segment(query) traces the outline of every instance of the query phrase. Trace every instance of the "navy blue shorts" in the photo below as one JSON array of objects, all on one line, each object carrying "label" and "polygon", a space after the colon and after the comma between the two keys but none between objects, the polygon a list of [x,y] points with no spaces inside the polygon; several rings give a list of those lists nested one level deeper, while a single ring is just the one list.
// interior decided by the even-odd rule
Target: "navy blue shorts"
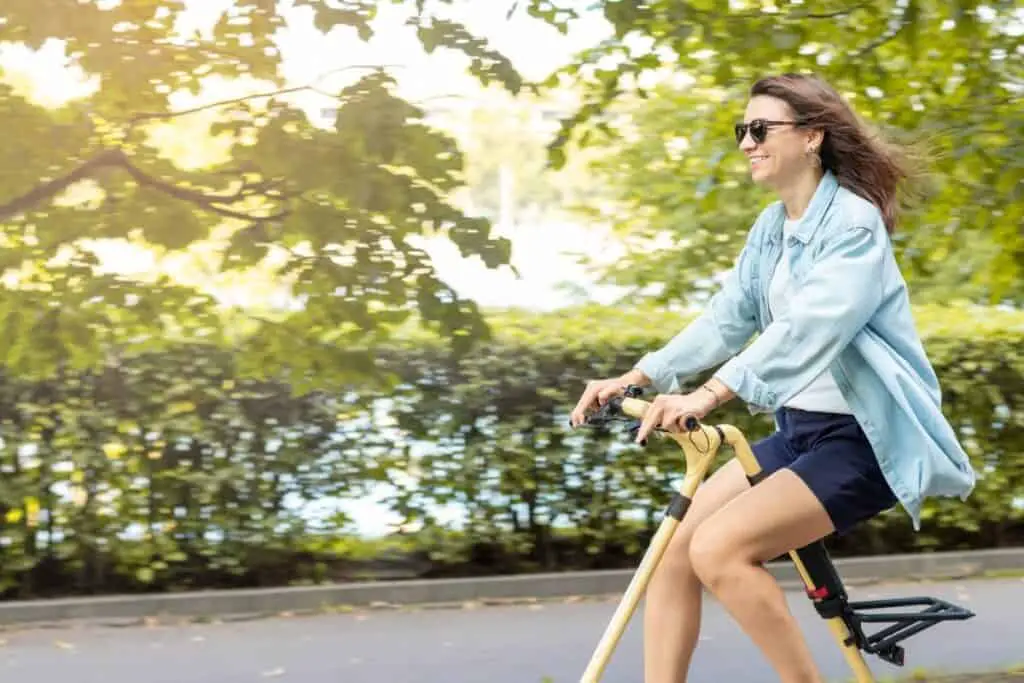
[{"label": "navy blue shorts", "polygon": [[873,517],[894,506],[898,501],[883,476],[870,443],[854,416],[831,413],[813,412],[784,408],[775,413],[779,429],[771,436],[752,444],[753,451],[766,476],[783,468],[789,468],[803,480],[827,510],[839,535],[844,534],[857,524]]}]

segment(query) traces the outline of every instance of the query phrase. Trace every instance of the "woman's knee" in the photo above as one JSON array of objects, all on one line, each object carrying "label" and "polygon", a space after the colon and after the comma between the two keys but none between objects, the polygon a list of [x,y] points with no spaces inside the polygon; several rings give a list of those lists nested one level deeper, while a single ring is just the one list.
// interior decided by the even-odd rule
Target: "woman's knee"
[{"label": "woman's knee", "polygon": [[688,552],[688,563],[698,579],[704,586],[713,591],[735,573],[733,570],[745,564],[750,564],[751,560],[740,545],[728,536],[720,526],[712,522],[698,527],[690,540]]},{"label": "woman's knee", "polygon": [[674,534],[659,564],[658,573],[672,578],[670,579],[676,582],[679,578],[694,574],[690,559],[690,547],[694,530],[686,525],[680,525]]},{"label": "woman's knee", "polygon": [[692,504],[677,528],[659,565],[658,573],[678,578],[681,575],[694,575],[692,560],[692,545],[694,537],[705,522],[728,503],[750,487],[745,475],[738,461],[733,460],[715,472],[696,494]]},{"label": "woman's knee", "polygon": [[721,565],[728,552],[713,533],[708,533],[704,530],[708,525],[701,521],[695,521],[692,525],[681,525],[673,536],[660,564],[664,575],[670,576],[677,581],[684,576],[691,576],[696,580],[706,583],[705,578],[713,578],[714,567]]}]

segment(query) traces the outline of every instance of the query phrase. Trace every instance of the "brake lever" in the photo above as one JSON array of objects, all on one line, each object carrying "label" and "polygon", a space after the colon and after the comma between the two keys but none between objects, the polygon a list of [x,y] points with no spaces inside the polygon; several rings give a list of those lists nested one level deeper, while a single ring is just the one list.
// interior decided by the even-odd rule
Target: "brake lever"
[{"label": "brake lever", "polygon": [[[589,426],[604,426],[613,422],[628,422],[627,431],[631,439],[635,439],[636,435],[643,421],[634,418],[630,418],[621,411],[622,398],[638,398],[643,395],[643,388],[634,385],[630,385],[625,389],[623,397],[614,397],[585,419],[585,424]],[[639,445],[646,446],[646,439]]]},{"label": "brake lever", "polygon": [[628,385],[624,391],[624,395],[621,397],[617,396],[612,398],[603,405],[596,411],[587,417],[584,424],[591,426],[603,426],[609,423],[617,421],[625,421],[629,418],[622,412],[621,407],[624,398],[640,398],[643,394],[643,388],[633,385]]}]

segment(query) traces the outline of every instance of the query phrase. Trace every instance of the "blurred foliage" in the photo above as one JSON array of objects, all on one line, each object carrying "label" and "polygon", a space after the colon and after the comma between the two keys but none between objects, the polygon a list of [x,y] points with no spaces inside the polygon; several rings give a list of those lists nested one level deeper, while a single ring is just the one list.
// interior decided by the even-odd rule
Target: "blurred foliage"
[{"label": "blurred foliage", "polygon": [[[241,378],[229,352],[194,345],[127,358],[98,372],[60,375],[37,383],[5,377],[0,385],[0,423],[2,427],[0,519],[0,584],[9,595],[32,596],[64,593],[282,584],[357,577],[370,559],[407,558],[417,572],[431,576],[635,565],[683,473],[680,452],[667,440],[639,449],[620,428],[569,430],[567,416],[586,378],[620,373],[647,349],[663,344],[687,319],[651,306],[614,314],[598,306],[542,315],[509,312],[488,318],[496,336],[463,355],[452,355],[443,336],[411,326],[377,351],[377,369],[396,378],[399,389],[392,393],[353,383],[342,395],[319,391],[295,397],[287,384]],[[901,552],[915,549],[992,547],[1024,541],[1024,315],[984,309],[921,307],[916,313],[944,388],[944,406],[981,476],[977,490],[965,504],[951,498],[928,501],[922,531],[915,535],[905,514],[897,508],[832,544],[836,554]],[[402,532],[379,542],[358,539],[335,504],[376,490],[392,491],[383,504],[403,519]],[[735,423],[752,441],[770,434],[771,422],[735,403],[709,417],[709,421]],[[465,511],[461,529],[444,520],[447,505]]]},{"label": "blurred foliage", "polygon": [[[894,243],[914,291],[937,302],[953,297],[980,302],[1021,302],[1024,292],[1024,162],[1016,147],[1024,134],[1024,20],[1018,1],[824,0],[813,2],[716,2],[664,0],[636,3],[608,0],[596,4],[613,27],[613,37],[579,55],[574,62],[552,75],[548,83],[582,87],[585,100],[553,140],[550,153],[557,167],[572,148],[596,147],[601,153],[594,169],[615,200],[614,208],[590,206],[592,218],[612,220],[632,250],[608,275],[613,281],[642,289],[652,285],[661,302],[700,297],[712,275],[730,266],[755,215],[770,197],[751,186],[747,161],[737,149],[730,127],[742,117],[750,85],[761,76],[788,71],[815,71],[833,83],[866,120],[895,142],[907,144],[923,176],[917,179],[923,197],[908,206]],[[568,15],[546,0],[531,0],[529,10],[556,23]]]},{"label": "blurred foliage", "polygon": [[[493,317],[496,336],[464,359],[447,362],[422,338],[413,350],[395,351],[394,364],[400,365],[406,391],[396,397],[398,422],[414,443],[430,444],[430,452],[408,460],[419,480],[393,499],[396,509],[429,526],[443,526],[431,511],[455,501],[467,511],[467,526],[461,537],[476,552],[502,553],[495,569],[594,567],[635,563],[683,471],[680,453],[671,441],[639,450],[616,428],[611,435],[564,429],[586,378],[620,375],[646,351],[659,346],[686,324],[688,317],[645,305],[622,311],[593,306],[549,315],[509,313]],[[930,500],[925,506],[923,531],[915,537],[906,515],[899,508],[833,544],[837,553],[897,552],[923,548],[981,547],[1024,542],[1024,348],[1024,315],[985,308],[922,306],[915,313],[927,348],[942,381],[944,408],[981,476],[975,494],[965,503],[951,499]],[[767,436],[773,429],[770,419],[735,403],[711,415],[710,421],[736,424],[752,441]]]},{"label": "blurred foliage", "polygon": [[[440,280],[426,252],[409,244],[408,236],[445,233],[465,255],[477,255],[491,268],[508,262],[508,240],[491,238],[488,221],[463,214],[447,198],[462,183],[463,157],[454,140],[425,124],[426,111],[394,94],[394,81],[384,68],[351,67],[352,82],[334,93],[311,85],[337,113],[329,130],[317,127],[285,96],[304,88],[285,87],[274,35],[286,23],[280,6],[260,0],[238,0],[221,14],[209,35],[181,35],[174,27],[185,10],[184,2],[60,3],[14,0],[0,8],[0,43],[36,49],[55,40],[63,41],[69,64],[100,83],[92,93],[51,109],[39,106],[13,87],[0,84],[0,114],[7,123],[0,181],[0,267],[12,278],[0,319],[4,330],[0,350],[10,371],[44,378],[64,367],[83,369],[103,360],[113,349],[158,350],[169,339],[230,343],[250,372],[269,375],[285,371],[296,387],[319,386],[367,367],[368,349],[411,313],[444,332],[460,349],[487,332],[477,309]],[[178,283],[96,275],[91,240],[124,239],[164,253],[208,241],[220,248],[212,265],[220,273],[257,268],[282,284],[295,306],[249,322],[244,339],[229,337],[210,316],[215,306],[210,296]],[[508,60],[444,16],[444,2],[419,4],[408,20],[425,48],[461,51],[480,80],[519,92],[520,79]],[[214,111],[208,131],[227,152],[222,159],[198,170],[180,168],[160,152],[159,125]],[[356,1],[338,5],[302,0],[306,18],[323,32],[336,28],[368,39],[379,3]],[[200,94],[204,78],[249,84],[254,95],[177,110],[169,104],[174,93]]]},{"label": "blurred foliage", "polygon": [[[583,109],[569,121],[538,124],[533,98],[519,100],[513,117],[500,106],[472,113],[473,136],[462,145],[429,125],[426,109],[398,97],[386,69],[353,67],[346,88],[285,87],[273,35],[285,22],[274,2],[237,0],[207,35],[175,35],[183,4],[10,1],[0,9],[0,43],[37,48],[55,39],[98,88],[57,108],[44,108],[14,85],[0,85],[0,107],[8,132],[0,155],[0,269],[6,294],[0,304],[0,593],[5,597],[293,583],[353,577],[376,556],[414,556],[415,571],[441,575],[635,565],[681,474],[680,456],[669,442],[638,450],[617,430],[569,432],[566,418],[586,379],[620,373],[687,323],[673,308],[731,263],[763,196],[750,187],[730,133],[752,79],[766,72],[814,67],[840,86],[867,117],[896,137],[922,138],[935,150],[928,199],[908,213],[896,245],[916,289],[933,300],[1021,301],[1021,159],[1012,149],[1022,132],[1020,34],[1005,33],[1013,4],[916,0],[777,4],[772,12],[702,0],[598,3],[617,34],[551,79],[582,85]],[[897,509],[833,544],[837,554],[1020,544],[1024,539],[1024,316],[994,308],[919,306],[918,319],[943,384],[945,409],[982,476],[970,501],[930,500],[919,535]],[[487,316],[444,284],[414,237],[444,234],[491,268],[508,262],[509,242],[489,236],[504,165],[513,181],[516,208],[582,203],[616,224],[632,251],[610,275],[658,295],[626,309],[593,306],[541,316],[512,311]],[[246,273],[262,293],[283,291],[292,306],[228,307],[199,287],[155,273],[128,276],[99,270],[94,245],[112,238],[143,246],[159,255],[199,253],[221,283]],[[409,21],[424,48],[460,50],[481,82],[517,94],[526,90],[507,60],[446,16],[447,0],[408,3]],[[336,504],[384,490],[403,531],[379,542],[359,538]],[[294,1],[319,30],[370,35],[379,3]],[[187,120],[225,152],[199,169],[171,162],[161,145],[161,126]],[[174,110],[172,93],[199,93],[208,77],[246,83],[255,95]],[[286,96],[301,90],[316,92],[335,107],[333,126],[317,127]],[[735,404],[713,416],[759,438],[770,431],[770,421]],[[522,0],[517,7],[559,27],[573,15],[547,0]],[[545,169],[537,132],[548,125],[555,136],[550,152],[563,171]],[[465,529],[444,522],[451,507],[465,512]],[[456,205],[465,190],[484,218]]]}]

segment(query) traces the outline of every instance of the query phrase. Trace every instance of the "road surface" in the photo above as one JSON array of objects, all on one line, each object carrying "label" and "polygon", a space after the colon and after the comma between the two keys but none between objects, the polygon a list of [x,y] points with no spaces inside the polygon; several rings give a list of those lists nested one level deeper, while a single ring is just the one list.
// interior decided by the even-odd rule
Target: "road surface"
[{"label": "road surface", "polygon": [[[24,630],[0,633],[0,681],[26,681],[34,678],[51,683],[241,683],[289,681],[311,683],[540,683],[547,677],[554,683],[576,683],[616,603],[603,601],[453,609],[377,610],[360,613],[270,618],[218,623],[119,627],[101,626]],[[903,670],[871,657],[870,664],[880,678],[910,673],[918,668],[964,671],[1013,666],[1024,660],[1024,579],[1001,579],[851,588],[852,599],[899,595],[935,595],[974,609],[978,615],[970,621],[941,624],[907,641],[907,664]],[[769,683],[776,680],[757,651],[715,602],[709,599],[691,681]],[[790,602],[818,654],[818,660],[830,680],[849,680],[845,663],[826,628],[802,593],[790,593]],[[642,680],[639,611],[626,633],[604,678],[604,683],[637,683]]]}]

